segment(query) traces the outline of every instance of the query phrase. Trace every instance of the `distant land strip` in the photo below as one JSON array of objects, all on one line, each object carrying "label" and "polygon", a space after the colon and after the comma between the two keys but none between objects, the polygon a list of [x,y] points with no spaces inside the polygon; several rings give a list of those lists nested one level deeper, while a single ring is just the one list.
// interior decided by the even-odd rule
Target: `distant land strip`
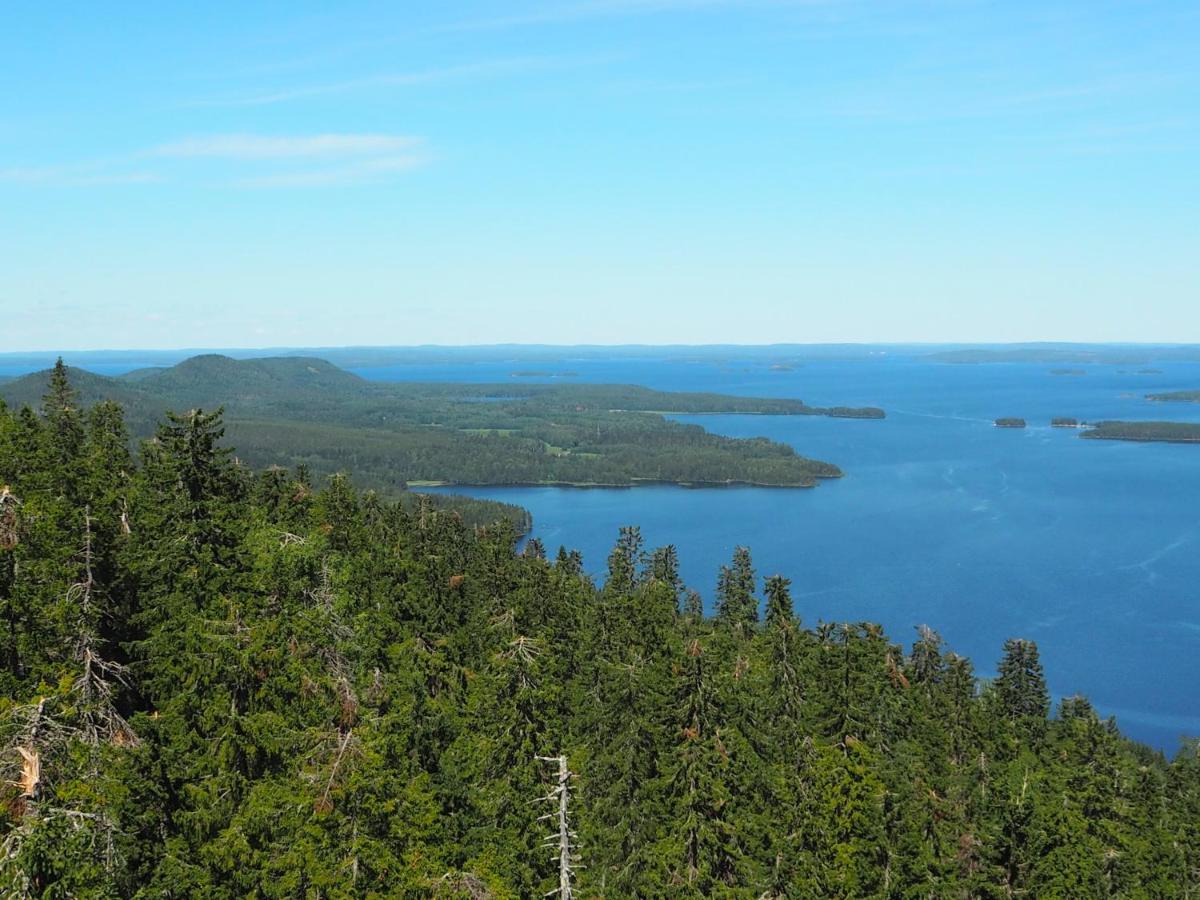
[{"label": "distant land strip", "polygon": [[1180,391],[1147,394],[1146,399],[1158,402],[1181,402],[1200,403],[1200,390],[1186,390]]},{"label": "distant land strip", "polygon": [[1102,421],[1080,434],[1080,438],[1099,440],[1118,440],[1140,442],[1190,443],[1200,443],[1200,423],[1163,422],[1159,421]]},{"label": "distant land strip", "polygon": [[[665,392],[634,385],[502,383],[390,382],[367,380],[316,357],[238,359],[208,353],[169,367],[151,367],[112,378],[69,367],[67,371],[83,405],[109,399],[124,407],[133,438],[149,438],[166,411],[224,408],[227,438],[251,466],[302,466],[317,476],[352,470],[359,486],[390,494],[423,485],[502,486],[628,486],[666,483],[691,486],[808,487],[843,474],[838,465],[802,456],[789,445],[762,437],[730,438],[667,417],[687,414],[818,415],[836,418],[884,419],[884,411],[876,407],[814,407],[794,398],[755,398],[704,392]],[[0,383],[0,396],[13,406],[39,407],[49,382],[48,370]]]}]

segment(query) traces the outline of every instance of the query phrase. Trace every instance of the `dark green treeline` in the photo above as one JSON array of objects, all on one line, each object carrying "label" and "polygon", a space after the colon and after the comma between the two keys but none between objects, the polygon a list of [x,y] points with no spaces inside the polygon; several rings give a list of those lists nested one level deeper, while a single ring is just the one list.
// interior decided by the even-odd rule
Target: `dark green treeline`
[{"label": "dark green treeline", "polygon": [[166,420],[132,460],[117,406],[77,410],[68,383],[56,377],[41,412],[0,410],[0,894],[42,897],[536,897],[557,885],[554,857],[543,848],[548,768],[534,756],[566,753],[577,777],[571,813],[579,834],[578,897],[872,898],[1181,897],[1200,895],[1200,767],[1193,746],[1171,761],[1125,739],[1081,698],[1064,702],[1053,719],[1035,644],[1007,642],[996,682],[980,687],[970,665],[924,628],[907,651],[865,622],[802,628],[784,578],[759,579],[745,550],[721,571],[719,606],[711,619],[680,582],[674,548],[647,551],[635,529],[623,530],[598,588],[569,551],[549,561],[536,540],[518,554],[512,526],[468,530],[452,513],[387,505],[337,477],[318,487],[289,472],[250,473],[220,447],[220,416],[195,412]]}]

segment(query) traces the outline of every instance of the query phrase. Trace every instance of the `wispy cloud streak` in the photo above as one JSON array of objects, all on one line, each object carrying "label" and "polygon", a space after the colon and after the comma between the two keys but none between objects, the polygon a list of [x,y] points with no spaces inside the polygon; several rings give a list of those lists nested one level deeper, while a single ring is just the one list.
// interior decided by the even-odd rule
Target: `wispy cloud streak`
[{"label": "wispy cloud streak", "polygon": [[340,157],[408,151],[420,145],[420,139],[408,136],[380,134],[342,134],[333,133],[302,136],[272,136],[249,134],[228,134],[189,138],[161,145],[150,151],[152,156],[184,158],[213,158],[237,160],[264,160],[323,157]]},{"label": "wispy cloud streak", "polygon": [[[168,180],[161,170],[169,172],[176,183],[205,182],[240,187],[311,187],[379,183],[426,164],[429,156],[423,139],[413,136],[370,133],[327,133],[289,136],[237,133],[189,137],[157,145],[124,157],[62,165],[0,169],[0,184],[52,187],[74,187],[154,183]],[[161,171],[145,170],[146,165]]]},{"label": "wispy cloud streak", "polygon": [[144,184],[162,182],[163,178],[160,174],[146,171],[105,171],[105,163],[82,163],[84,164],[22,167],[0,169],[0,183],[35,186],[56,187],[77,187]]},{"label": "wispy cloud streak", "polygon": [[770,9],[789,10],[843,5],[849,0],[589,0],[585,2],[565,4],[528,13],[465,21],[444,27],[445,31],[462,31],[496,29],[511,27],[564,24],[576,21],[598,18],[692,12],[728,9]]},{"label": "wispy cloud streak", "polygon": [[385,72],[354,78],[250,92],[239,95],[204,99],[191,102],[186,106],[209,107],[246,107],[270,105],[311,98],[365,90],[412,87],[488,77],[509,72],[516,72],[554,65],[562,61],[543,57],[514,57],[405,72]]},{"label": "wispy cloud streak", "polygon": [[423,165],[425,161],[424,157],[414,156],[387,156],[356,161],[346,164],[318,169],[300,170],[260,175],[236,179],[234,185],[241,187],[271,188],[343,186],[376,183],[402,172],[406,172]]}]

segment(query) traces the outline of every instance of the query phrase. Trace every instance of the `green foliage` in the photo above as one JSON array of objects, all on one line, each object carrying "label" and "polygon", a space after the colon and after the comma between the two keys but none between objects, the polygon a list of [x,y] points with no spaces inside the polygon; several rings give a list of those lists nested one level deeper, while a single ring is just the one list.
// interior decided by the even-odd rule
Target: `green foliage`
[{"label": "green foliage", "polygon": [[[289,357],[245,360],[210,355],[191,358],[170,369],[145,370],[114,379],[70,369],[80,395],[88,401],[114,400],[126,407],[134,434],[145,437],[165,411],[224,406],[230,439],[243,459],[256,467],[304,465],[319,476],[352,471],[360,485],[391,494],[422,483],[471,484],[591,484],[630,485],[646,482],[812,486],[818,479],[842,474],[835,465],[801,457],[789,446],[767,440],[727,438],[665,418],[665,413],[747,413],[882,418],[881,409],[815,408],[793,399],[748,398],[706,393],[668,393],[627,385],[381,383],[367,381],[319,359]],[[34,403],[65,370],[60,365],[58,373],[37,373],[2,384],[0,392],[13,403]]]},{"label": "green foliage", "polygon": [[682,583],[674,548],[647,551],[637,528],[621,530],[602,586],[584,576],[578,555],[562,549],[552,564],[537,544],[520,553],[510,524],[474,528],[430,502],[389,503],[339,477],[315,487],[306,471],[251,471],[224,448],[220,413],[168,415],[133,460],[118,406],[78,409],[66,380],[57,380],[41,415],[0,409],[0,893],[38,897],[533,897],[556,886],[555,861],[544,846],[548,769],[534,757],[565,753],[578,776],[571,815],[579,834],[578,896],[662,898],[1175,897],[1200,886],[1200,770],[1194,742],[1172,762],[1125,739],[1082,698],[1068,698],[1053,719],[1035,645],[1008,641],[996,680],[980,692],[970,665],[924,627],[908,654],[866,622],[800,627],[786,579],[767,578],[761,624],[751,555],[741,547],[722,575],[719,615],[708,619]]},{"label": "green foliage", "polygon": [[1182,422],[1133,421],[1101,421],[1080,433],[1080,437],[1088,439],[1101,439],[1143,442],[1193,443],[1200,443],[1200,424]]}]

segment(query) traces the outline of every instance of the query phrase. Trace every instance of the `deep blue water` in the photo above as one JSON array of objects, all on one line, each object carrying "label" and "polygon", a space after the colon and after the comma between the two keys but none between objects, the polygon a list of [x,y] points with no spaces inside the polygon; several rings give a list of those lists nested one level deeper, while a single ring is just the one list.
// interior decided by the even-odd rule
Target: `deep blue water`
[{"label": "deep blue water", "polygon": [[[751,548],[760,575],[782,573],[793,580],[797,610],[806,622],[866,620],[881,622],[895,641],[910,642],[915,625],[926,623],[941,632],[953,649],[972,658],[982,676],[992,675],[1004,638],[1017,635],[1038,641],[1051,690],[1058,696],[1084,693],[1130,735],[1172,752],[1182,734],[1200,734],[1200,710],[1195,687],[1200,677],[1200,446],[1091,441],[1047,425],[1052,416],[1200,420],[1200,405],[1147,403],[1146,392],[1200,387],[1200,364],[1155,364],[1158,374],[1137,374],[1141,366],[1085,366],[1083,376],[1051,375],[1049,365],[948,365],[885,357],[875,361],[813,362],[789,372],[772,371],[761,360],[720,364],[645,360],[568,361],[579,380],[629,382],[665,389],[799,397],[813,404],[878,404],[889,412],[884,422],[800,417],[716,416],[681,417],[728,436],[765,435],[842,466],[847,476],[812,490],[640,488],[621,490],[530,488],[469,489],[466,493],[518,503],[533,511],[536,534],[552,553],[561,544],[582,550],[588,570],[599,575],[620,525],[639,524],[650,547],[674,542],[680,550],[685,580],[711,599],[718,568],[740,542]],[[509,381],[514,365],[490,364],[362,370],[374,378]],[[1032,426],[1023,431],[995,429],[994,417],[1023,416]]]}]

